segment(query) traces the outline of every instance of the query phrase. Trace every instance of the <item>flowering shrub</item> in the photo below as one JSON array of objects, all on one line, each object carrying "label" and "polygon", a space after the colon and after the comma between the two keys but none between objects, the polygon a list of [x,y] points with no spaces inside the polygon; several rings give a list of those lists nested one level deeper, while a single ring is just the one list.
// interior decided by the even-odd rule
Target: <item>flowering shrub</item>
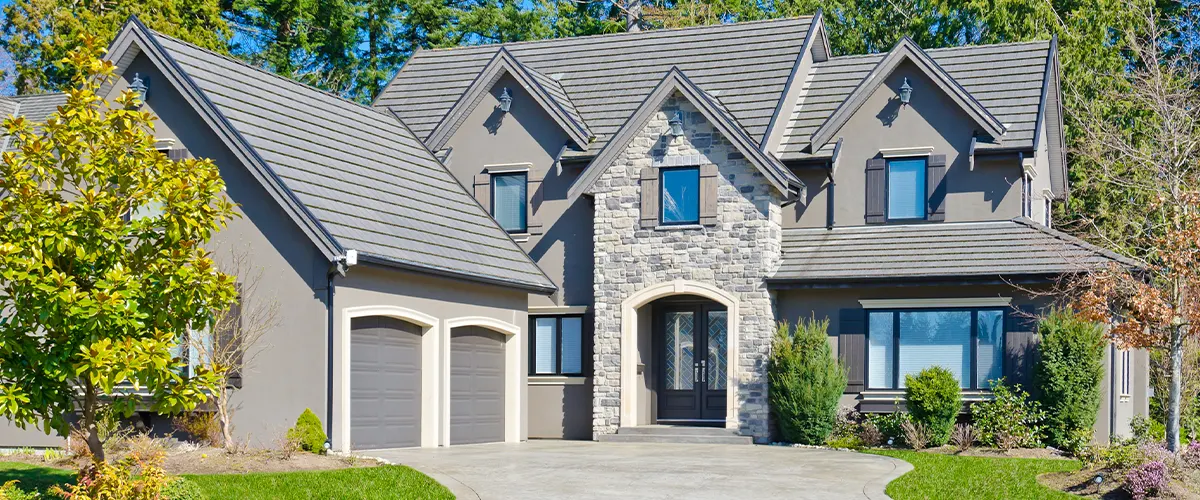
[{"label": "flowering shrub", "polygon": [[1155,460],[1147,462],[1132,469],[1124,476],[1123,487],[1135,500],[1139,500],[1150,497],[1155,497],[1167,490],[1169,479],[1168,468],[1163,462]]},{"label": "flowering shrub", "polygon": [[1179,455],[1179,459],[1185,467],[1195,470],[1200,469],[1200,442],[1192,441]]},{"label": "flowering shrub", "polygon": [[992,382],[993,400],[972,404],[971,410],[980,443],[1004,449],[1020,447],[1034,447],[1039,445],[1043,430],[1042,424],[1046,417],[1044,412],[1036,402],[1031,400],[1026,392],[1022,390],[1019,384],[1011,387],[1005,384],[1003,378]]},{"label": "flowering shrub", "polygon": [[158,500],[162,498],[163,488],[171,481],[161,466],[163,455],[142,456],[131,452],[129,456],[114,464],[95,460],[80,471],[76,484],[51,487],[49,492],[67,500],[106,500],[111,499],[134,500]]}]

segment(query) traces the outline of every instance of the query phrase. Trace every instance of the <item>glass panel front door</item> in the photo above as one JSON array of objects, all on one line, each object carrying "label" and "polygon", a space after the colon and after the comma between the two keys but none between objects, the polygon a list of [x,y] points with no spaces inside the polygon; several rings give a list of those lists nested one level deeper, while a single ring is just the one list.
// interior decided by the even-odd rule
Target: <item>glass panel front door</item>
[{"label": "glass panel front door", "polygon": [[656,358],[658,365],[658,420],[678,423],[721,424],[725,418],[728,364],[727,311],[716,303],[682,302],[656,306],[654,341],[658,354]]}]

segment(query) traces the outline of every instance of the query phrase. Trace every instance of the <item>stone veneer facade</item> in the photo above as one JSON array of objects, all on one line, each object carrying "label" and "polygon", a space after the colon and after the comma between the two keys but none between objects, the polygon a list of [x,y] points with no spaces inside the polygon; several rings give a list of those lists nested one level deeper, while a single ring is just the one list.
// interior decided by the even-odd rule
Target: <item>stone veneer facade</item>
[{"label": "stone veneer facade", "polygon": [[[739,432],[761,442],[769,439],[766,360],[774,329],[774,300],[764,280],[778,268],[781,252],[781,195],[759,171],[731,143],[714,130],[702,113],[678,93],[667,100],[592,187],[594,198],[594,305],[595,309],[593,431],[595,435],[613,433],[620,426],[621,374],[621,302],[647,286],[678,280],[690,280],[713,285],[738,298],[740,312],[736,410]],[[661,229],[640,228],[640,171],[646,167],[697,162],[716,164],[720,173],[716,226]],[[683,111],[685,135],[671,139],[663,134],[676,110]]]}]

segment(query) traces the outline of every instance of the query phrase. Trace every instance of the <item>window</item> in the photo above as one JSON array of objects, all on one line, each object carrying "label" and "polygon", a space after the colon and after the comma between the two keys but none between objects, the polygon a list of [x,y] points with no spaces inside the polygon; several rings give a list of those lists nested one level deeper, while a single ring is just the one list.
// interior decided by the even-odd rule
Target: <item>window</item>
[{"label": "window", "polygon": [[524,233],[527,229],[526,196],[527,172],[517,172],[515,173],[500,173],[491,175],[492,185],[492,215],[501,226],[510,233]]},{"label": "window", "polygon": [[1027,173],[1023,175],[1022,190],[1022,216],[1030,218],[1032,217],[1032,177]]},{"label": "window", "polygon": [[1045,194],[1043,199],[1044,205],[1043,223],[1045,227],[1050,228],[1052,225],[1052,199],[1048,193]]},{"label": "window", "polygon": [[915,375],[925,368],[936,365],[951,370],[964,389],[987,389],[990,381],[1000,378],[1003,374],[1004,332],[1004,309],[949,309],[943,310],[917,309],[913,310],[872,310],[868,312],[867,373],[867,386],[872,389],[895,389],[904,388],[905,375]]},{"label": "window", "polygon": [[661,223],[665,225],[678,224],[699,224],[699,167],[676,168],[662,169],[660,174],[661,180]]},{"label": "window", "polygon": [[1128,396],[1130,393],[1131,379],[1131,358],[1129,350],[1121,350],[1121,386],[1120,395],[1124,396]]},{"label": "window", "polygon": [[924,219],[926,215],[926,159],[901,159],[888,161],[887,178],[887,216],[888,220]]},{"label": "window", "polygon": [[532,336],[530,358],[530,375],[582,375],[583,327],[583,318],[579,316],[536,316],[531,318],[531,325]]}]

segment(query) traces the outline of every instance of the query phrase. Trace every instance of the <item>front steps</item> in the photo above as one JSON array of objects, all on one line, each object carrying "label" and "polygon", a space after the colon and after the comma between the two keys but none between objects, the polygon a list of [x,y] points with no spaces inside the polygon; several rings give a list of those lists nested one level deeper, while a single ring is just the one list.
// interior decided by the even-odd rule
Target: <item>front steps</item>
[{"label": "front steps", "polygon": [[727,428],[662,425],[646,425],[648,426],[620,427],[616,434],[608,434],[600,435],[598,441],[603,442],[650,443],[726,444],[753,444],[752,437],[739,435],[733,430]]}]

